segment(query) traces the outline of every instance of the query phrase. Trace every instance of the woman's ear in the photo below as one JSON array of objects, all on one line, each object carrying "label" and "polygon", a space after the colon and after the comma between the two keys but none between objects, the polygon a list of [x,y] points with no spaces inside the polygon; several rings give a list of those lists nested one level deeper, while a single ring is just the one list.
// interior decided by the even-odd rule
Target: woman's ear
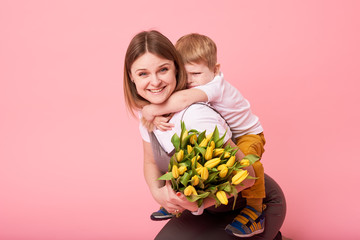
[{"label": "woman's ear", "polygon": [[217,63],[214,68],[214,74],[217,75],[219,74],[220,70],[220,65],[221,64]]}]

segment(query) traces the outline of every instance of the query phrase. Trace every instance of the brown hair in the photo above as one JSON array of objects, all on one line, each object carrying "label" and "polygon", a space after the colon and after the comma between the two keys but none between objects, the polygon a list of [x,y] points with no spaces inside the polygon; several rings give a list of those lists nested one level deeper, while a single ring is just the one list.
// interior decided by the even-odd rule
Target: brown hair
[{"label": "brown hair", "polygon": [[124,85],[123,83],[125,102],[127,107],[133,115],[135,110],[140,110],[144,106],[150,102],[138,95],[135,84],[131,80],[130,75],[131,71],[130,70],[133,63],[140,57],[145,53],[149,52],[162,58],[173,61],[176,69],[176,86],[174,91],[182,90],[186,88],[186,77],[187,77],[183,62],[180,56],[173,45],[170,40],[159,32],[154,30],[150,31],[145,31],[141,32],[134,36],[129,45],[125,56],[124,67]]},{"label": "brown hair", "polygon": [[207,36],[196,33],[193,33],[182,36],[176,43],[175,46],[177,50],[180,54],[185,64],[193,62],[195,63],[204,62],[210,69],[214,68],[217,63],[217,48],[215,42]]}]

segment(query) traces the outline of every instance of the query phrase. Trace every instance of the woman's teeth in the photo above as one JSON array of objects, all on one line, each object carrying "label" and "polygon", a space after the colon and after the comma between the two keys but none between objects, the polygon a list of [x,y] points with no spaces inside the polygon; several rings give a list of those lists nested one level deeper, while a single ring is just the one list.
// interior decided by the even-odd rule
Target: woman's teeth
[{"label": "woman's teeth", "polygon": [[164,88],[159,88],[161,89],[150,89],[149,91],[153,93],[157,93],[161,92]]}]

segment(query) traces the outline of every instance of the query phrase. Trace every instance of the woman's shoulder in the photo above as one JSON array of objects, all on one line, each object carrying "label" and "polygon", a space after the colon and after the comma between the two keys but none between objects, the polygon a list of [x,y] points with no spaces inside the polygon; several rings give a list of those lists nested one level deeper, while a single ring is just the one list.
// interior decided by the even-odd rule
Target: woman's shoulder
[{"label": "woman's shoulder", "polygon": [[183,119],[194,119],[194,120],[212,117],[223,119],[219,113],[207,103],[195,103],[191,105],[186,109],[180,112],[182,120]]},{"label": "woman's shoulder", "polygon": [[199,131],[205,131],[209,133],[215,129],[216,125],[220,134],[227,133],[227,138],[231,138],[231,132],[228,125],[223,117],[214,109],[210,106],[206,104],[202,103],[191,104],[186,110],[178,113],[182,115],[180,120],[184,122],[187,129],[195,129]]}]

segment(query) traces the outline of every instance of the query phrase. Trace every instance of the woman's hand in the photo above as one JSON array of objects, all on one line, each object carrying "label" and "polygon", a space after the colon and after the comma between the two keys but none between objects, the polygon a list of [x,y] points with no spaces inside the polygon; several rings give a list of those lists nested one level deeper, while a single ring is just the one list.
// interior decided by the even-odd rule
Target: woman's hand
[{"label": "woman's hand", "polygon": [[186,209],[190,211],[196,211],[198,208],[196,203],[195,202],[191,202],[187,199],[183,193],[179,192],[177,192],[175,193],[171,186],[170,182],[168,180],[166,185],[165,185],[168,189],[168,191],[170,191],[174,192],[177,198],[174,199],[178,205],[179,206],[180,206],[184,209]]},{"label": "woman's hand", "polygon": [[198,209],[196,203],[193,203],[187,200],[185,196],[182,193],[178,192],[177,193],[173,190],[169,181],[166,181],[166,184],[153,194],[154,199],[163,207],[169,212],[175,214],[182,212],[186,209],[190,210],[191,211],[195,211]]}]

